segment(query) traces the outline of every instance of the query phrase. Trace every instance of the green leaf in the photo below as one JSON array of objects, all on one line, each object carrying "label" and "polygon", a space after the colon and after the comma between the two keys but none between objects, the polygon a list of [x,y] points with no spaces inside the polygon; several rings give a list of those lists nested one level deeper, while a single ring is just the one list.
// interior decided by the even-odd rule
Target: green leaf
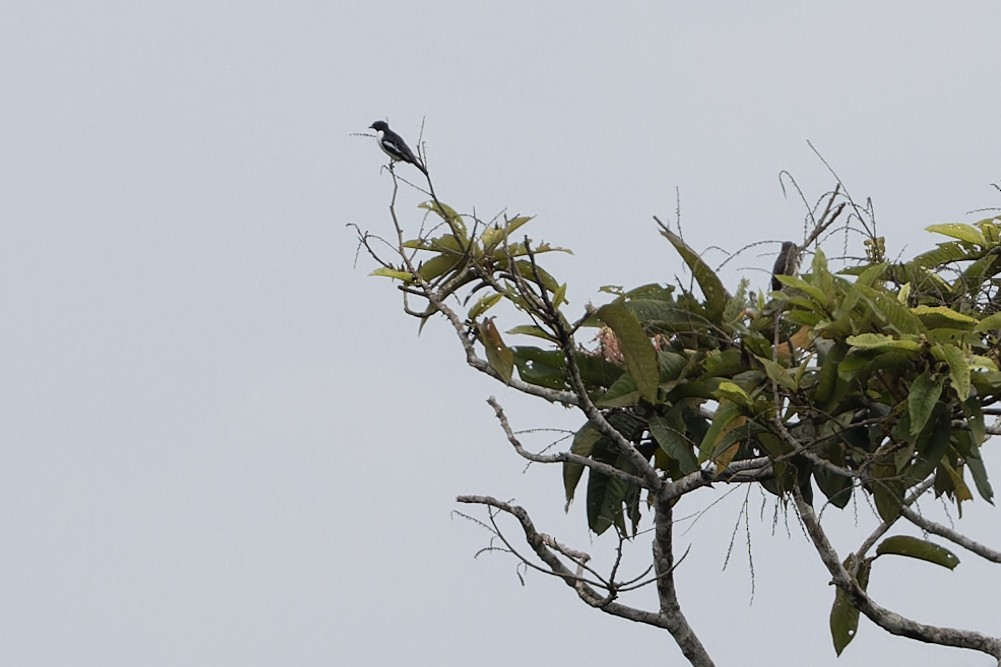
[{"label": "green leaf", "polygon": [[961,431],[956,433],[956,448],[963,457],[966,466],[970,471],[979,494],[988,502],[993,504],[993,490],[988,479],[986,468],[981,457],[979,445],[973,443],[970,433]]},{"label": "green leaf", "polygon": [[[649,430],[661,449],[672,459],[678,462],[683,474],[689,474],[698,469],[698,463],[694,455],[692,444],[681,430],[672,426],[668,417],[656,415],[649,420]],[[678,418],[680,422],[680,406],[675,406],[678,410]],[[684,427],[683,420],[680,426]]]},{"label": "green leaf", "polygon": [[418,268],[418,272],[425,281],[431,281],[447,272],[458,265],[462,259],[450,254],[441,254],[422,262]]},{"label": "green leaf", "polygon": [[552,304],[555,309],[559,309],[562,304],[566,301],[565,296],[567,288],[567,283],[564,283],[558,287],[554,294],[552,298]]},{"label": "green leaf", "polygon": [[974,332],[984,332],[994,330],[1001,330],[1001,312],[998,312],[982,319],[974,328]]},{"label": "green leaf", "polygon": [[873,481],[872,479],[873,493],[877,511],[882,520],[891,523],[899,517],[902,506],[905,486],[901,478],[897,473],[896,468],[892,460],[885,462],[878,459],[872,465]]},{"label": "green leaf", "polygon": [[484,346],[488,363],[501,377],[506,383],[510,383],[512,377],[514,365],[514,354],[511,349],[506,346],[491,318],[484,320],[478,324],[480,339]]},{"label": "green leaf", "polygon": [[671,243],[688,266],[703,292],[709,316],[714,323],[719,324],[729,296],[719,278],[694,250],[687,245],[682,238],[667,230],[662,230],[661,234]]},{"label": "green leaf", "polygon": [[468,311],[468,320],[477,320],[484,312],[488,310],[503,298],[503,294],[497,293],[487,294],[476,302],[473,307]]},{"label": "green leaf", "polygon": [[877,546],[876,555],[899,555],[922,560],[946,567],[952,571],[960,562],[957,556],[947,549],[928,541],[911,536],[897,535],[884,540]]},{"label": "green leaf", "polygon": [[884,322],[901,334],[916,334],[924,329],[922,322],[905,306],[896,299],[873,288],[859,285],[857,289],[865,301]]},{"label": "green leaf", "polygon": [[[541,286],[550,292],[555,293],[559,287],[559,284],[554,277],[537,265],[533,266],[532,262],[525,260],[516,260],[514,263],[514,268],[521,276],[527,280],[535,282],[541,281]],[[538,280],[535,274],[538,273]]]},{"label": "green leaf", "polygon": [[755,355],[757,359],[763,366],[768,377],[776,382],[782,387],[790,391],[796,391],[797,387],[795,379],[790,375],[789,370],[771,359]]},{"label": "green leaf", "polygon": [[969,397],[971,380],[970,369],[963,351],[954,345],[944,344],[937,344],[932,347],[932,352],[935,357],[946,362],[949,366],[952,387],[960,401],[964,401]]},{"label": "green leaf", "polygon": [[507,240],[512,233],[531,220],[533,217],[519,216],[508,221],[503,227],[493,226],[485,230],[481,236],[481,240],[487,252],[491,252],[502,242]]},{"label": "green leaf", "polygon": [[867,267],[859,273],[855,285],[871,287],[878,279],[880,279],[890,266],[890,264],[885,262],[871,265]]},{"label": "green leaf", "polygon": [[753,410],[753,402],[749,395],[740,386],[733,382],[729,381],[722,381],[714,393],[716,399],[726,399],[739,406],[743,409],[749,411]]},{"label": "green leaf", "polygon": [[558,342],[555,337],[540,327],[533,325],[519,325],[507,330],[506,333],[514,335],[518,334],[531,336],[543,339],[552,342]]},{"label": "green leaf", "polygon": [[596,405],[601,408],[613,408],[633,406],[638,402],[641,396],[634,379],[629,373],[623,373],[618,377],[601,397],[596,401]]},{"label": "green leaf", "polygon": [[986,239],[981,231],[971,225],[960,223],[933,224],[925,228],[928,231],[937,233],[963,241],[981,246],[986,245]]},{"label": "green leaf", "polygon": [[566,374],[565,359],[561,351],[553,350],[542,350],[536,347],[522,346],[516,346],[511,348],[514,355],[514,360],[522,380],[528,383],[554,389],[566,389]]},{"label": "green leaf", "polygon": [[[905,472],[906,480],[910,483],[917,483],[924,479],[938,467],[949,447],[952,435],[952,429],[949,411],[944,403],[938,403],[933,408],[929,421],[920,434],[914,448],[917,454],[913,461]],[[901,419],[902,423],[909,416],[909,412]]]},{"label": "green leaf", "polygon": [[[596,443],[603,437],[597,429],[589,421],[575,433],[570,452],[581,456],[590,457]],[[581,464],[566,461],[563,465],[563,477],[566,499],[565,511],[569,509],[569,505],[573,499],[575,490],[586,467]]]},{"label": "green leaf", "polygon": [[616,335],[629,373],[635,381],[641,395],[650,402],[656,402],[659,379],[659,369],[655,350],[639,321],[622,302],[616,301],[601,307],[597,312],[597,316],[611,328]]},{"label": "green leaf", "polygon": [[[840,586],[836,590],[835,599],[830,616],[830,628],[835,651],[838,656],[856,636],[860,614],[859,610],[852,604],[850,598]],[[867,590],[871,561],[865,560],[861,563],[857,563],[854,555],[849,555],[843,564],[846,569],[856,580],[863,590]]]},{"label": "green leaf", "polygon": [[959,313],[945,306],[934,306],[920,305],[910,309],[913,314],[917,316],[928,329],[945,328],[972,330],[979,322],[973,317]]},{"label": "green leaf", "polygon": [[775,278],[784,285],[803,292],[811,297],[818,304],[825,305],[828,299],[827,295],[819,288],[798,277],[785,275],[774,275]]},{"label": "green leaf", "polygon": [[394,279],[398,279],[404,282],[412,282],[414,277],[410,272],[396,270],[385,267],[380,267],[373,270],[369,275],[374,276],[388,277]]},{"label": "green leaf", "polygon": [[[977,257],[957,242],[940,243],[936,248],[919,255],[908,263],[921,268],[930,268],[943,266],[955,262],[973,259]],[[932,274],[925,277],[934,282],[941,277]]]},{"label": "green leaf", "polygon": [[[622,505],[630,489],[629,484],[617,478],[609,476],[591,469],[588,476],[587,497],[586,502],[589,528],[599,536],[613,524],[620,524],[622,511]],[[592,458],[621,468],[626,467],[615,456],[605,452],[595,451]]]},{"label": "green leaf", "polygon": [[972,475],[977,489],[982,498],[993,505],[993,490],[988,478],[986,468],[977,450],[975,454],[966,458],[966,464]]},{"label": "green leaf", "polygon": [[912,382],[907,398],[908,410],[910,417],[910,434],[915,435],[920,433],[939,400],[945,381],[945,377],[926,370]]},{"label": "green leaf", "polygon": [[847,337],[846,342],[853,348],[862,350],[871,349],[887,349],[892,348],[913,351],[921,348],[921,344],[916,338],[910,337],[898,339],[888,335],[875,333],[865,333]]},{"label": "green leaf", "polygon": [[715,456],[717,447],[730,431],[746,422],[746,418],[741,413],[740,407],[724,398],[717,409],[712,423],[702,440],[699,450],[699,463],[705,462]]}]

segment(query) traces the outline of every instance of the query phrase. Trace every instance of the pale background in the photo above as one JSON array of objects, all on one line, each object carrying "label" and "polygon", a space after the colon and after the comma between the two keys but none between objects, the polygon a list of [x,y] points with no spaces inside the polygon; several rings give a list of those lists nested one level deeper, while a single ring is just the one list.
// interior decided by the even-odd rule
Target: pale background
[{"label": "pale background", "polygon": [[[483,399],[495,392],[517,428],[578,425],[580,417],[518,398],[465,368],[449,330],[435,322],[419,337],[388,281],[369,277],[347,222],[386,234],[390,181],[373,140],[353,134],[384,117],[415,146],[421,123],[439,196],[462,210],[537,214],[531,235],[573,247],[575,255],[552,262],[576,309],[601,298],[597,286],[671,280],[683,270],[650,218],[672,219],[679,187],[686,238],[696,248],[802,237],[802,204],[781,194],[777,172],[789,169],[812,197],[834,184],[805,141],[811,140],[861,200],[871,195],[892,255],[930,247],[926,224],[977,219],[969,209],[1001,205],[1001,165],[1000,4],[993,2],[690,3],[203,2],[8,2],[0,15],[0,665],[334,665],[681,664],[680,653],[666,634],[588,610],[559,582],[531,572],[522,588],[510,557],[473,555],[489,538],[476,525],[450,516],[458,493],[489,493],[528,505],[542,529],[597,555],[610,540],[588,540],[581,502],[564,515],[558,469],[525,468],[501,436]],[[750,494],[754,597],[742,524],[726,571],[721,570],[743,494],[738,490],[677,540],[692,551],[677,573],[683,605],[718,664],[990,664],[983,656],[890,638],[865,620],[843,659],[834,658],[826,623],[834,590],[792,516],[772,526],[773,500]],[[1001,572],[962,552],[956,572],[917,562],[876,563],[871,591],[880,603],[920,620],[1000,633]],[[996,548],[1001,541],[999,514],[979,499],[968,505],[961,527]],[[842,549],[872,520],[862,503],[830,518]],[[732,270],[770,267],[775,244],[745,254]],[[399,206],[414,229],[419,193],[404,191]],[[985,452],[999,488],[997,441]],[[767,273],[746,271],[760,287]],[[679,516],[702,508],[687,500]]]}]

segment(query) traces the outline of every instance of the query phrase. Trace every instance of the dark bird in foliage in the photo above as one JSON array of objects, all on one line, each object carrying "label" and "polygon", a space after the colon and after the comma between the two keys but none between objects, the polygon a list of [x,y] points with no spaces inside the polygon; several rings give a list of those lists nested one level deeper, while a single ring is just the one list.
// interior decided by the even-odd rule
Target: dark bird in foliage
[{"label": "dark bird in foliage", "polygon": [[786,241],[782,243],[781,250],[774,265],[772,273],[771,288],[776,291],[781,290],[782,284],[775,276],[784,275],[791,276],[795,275],[798,269],[800,256],[800,249],[795,243]]},{"label": "dark bird in foliage", "polygon": [[370,128],[376,130],[376,138],[380,147],[392,160],[391,165],[397,161],[409,163],[415,166],[427,176],[427,170],[406,143],[399,135],[389,128],[388,123],[382,120],[373,122]]}]

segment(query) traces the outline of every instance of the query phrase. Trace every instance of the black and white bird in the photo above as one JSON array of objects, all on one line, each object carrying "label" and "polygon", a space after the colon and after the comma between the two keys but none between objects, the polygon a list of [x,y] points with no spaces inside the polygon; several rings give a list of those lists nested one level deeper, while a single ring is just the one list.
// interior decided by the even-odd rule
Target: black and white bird
[{"label": "black and white bird", "polygon": [[386,122],[380,120],[372,123],[369,128],[376,130],[376,138],[380,147],[392,160],[391,165],[397,161],[409,163],[415,166],[427,176],[427,170],[402,138],[390,128]]}]

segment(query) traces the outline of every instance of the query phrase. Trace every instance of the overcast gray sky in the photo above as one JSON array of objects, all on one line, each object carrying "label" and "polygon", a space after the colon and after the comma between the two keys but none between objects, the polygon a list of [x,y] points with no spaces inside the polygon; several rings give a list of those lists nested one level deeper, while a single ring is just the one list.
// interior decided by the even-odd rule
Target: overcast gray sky
[{"label": "overcast gray sky", "polygon": [[[682,265],[656,232],[650,217],[673,218],[678,188],[686,239],[696,248],[802,237],[802,204],[782,196],[777,174],[788,169],[812,197],[834,184],[805,141],[812,141],[861,201],[871,195],[891,253],[919,251],[933,243],[928,224],[975,219],[967,210],[1001,204],[990,184],[1001,181],[1000,5],[995,2],[543,3],[505,3],[12,2],[0,12],[0,661],[10,665],[335,665],[678,664],[681,656],[666,634],[587,610],[561,583],[530,572],[523,588],[509,557],[472,557],[489,536],[451,513],[458,493],[489,493],[527,505],[544,531],[598,555],[610,540],[588,538],[580,502],[564,516],[559,470],[523,467],[502,438],[483,399],[496,393],[517,428],[575,425],[580,418],[515,396],[467,370],[446,327],[430,324],[419,338],[388,281],[370,278],[346,223],[389,232],[386,161],[370,138],[351,136],[383,117],[415,145],[421,124],[439,196],[464,211],[536,214],[530,233],[576,251],[552,262],[575,307],[600,297],[597,286],[674,280]],[[721,571],[742,496],[738,491],[705,515],[677,544],[692,551],[677,575],[689,618],[719,664],[987,664],[977,655],[890,638],[866,621],[842,660],[835,660],[828,633],[829,579],[792,518],[773,529],[771,500],[752,493],[753,602],[745,533],[738,531],[730,566]],[[876,564],[871,591],[882,604],[921,620],[997,632],[1001,574],[964,553],[955,572],[920,563]],[[997,547],[999,515],[979,499],[968,506],[961,527]],[[872,516],[862,504],[828,520],[847,549]],[[773,257],[762,246],[731,266],[763,285]],[[416,230],[418,193],[405,191],[399,206]],[[695,512],[710,501],[701,494],[678,513]],[[1001,465],[995,441],[986,446],[989,465]]]}]

